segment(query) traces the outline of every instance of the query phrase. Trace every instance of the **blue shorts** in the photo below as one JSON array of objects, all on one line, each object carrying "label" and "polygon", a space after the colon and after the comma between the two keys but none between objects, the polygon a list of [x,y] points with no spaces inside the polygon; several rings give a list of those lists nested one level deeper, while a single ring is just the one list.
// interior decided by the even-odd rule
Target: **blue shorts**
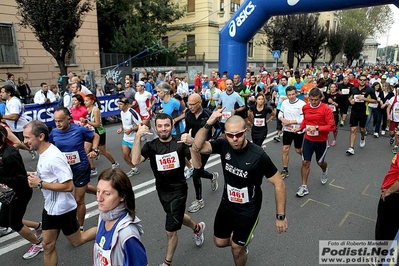
[{"label": "blue shorts", "polygon": [[311,161],[312,155],[314,152],[316,155],[316,159],[318,163],[323,163],[327,152],[327,142],[329,141],[320,142],[310,141],[305,138],[303,143],[302,152],[302,159],[305,161]]},{"label": "blue shorts", "polygon": [[131,149],[132,149],[134,142],[128,142],[122,139],[122,146],[127,146]]},{"label": "blue shorts", "polygon": [[88,166],[84,168],[72,169],[73,177],[73,182],[75,187],[83,187],[87,185],[90,181],[90,177],[91,171],[90,165],[88,165]]}]

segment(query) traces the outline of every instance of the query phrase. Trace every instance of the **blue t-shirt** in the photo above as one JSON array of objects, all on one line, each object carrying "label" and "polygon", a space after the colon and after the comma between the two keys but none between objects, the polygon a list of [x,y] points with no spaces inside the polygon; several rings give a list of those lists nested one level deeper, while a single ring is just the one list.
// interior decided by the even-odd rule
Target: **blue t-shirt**
[{"label": "blue t-shirt", "polygon": [[279,110],[281,109],[282,101],[281,102],[280,97],[286,97],[286,89],[288,86],[289,85],[284,86],[280,84],[276,87],[276,88],[278,95],[278,102],[277,109]]},{"label": "blue t-shirt", "polygon": [[0,105],[0,113],[1,115],[5,115],[5,112],[6,106],[4,102],[1,102]]},{"label": "blue t-shirt", "polygon": [[298,99],[303,100],[304,100],[304,93],[303,95],[300,91],[301,87],[305,84],[304,83],[302,80],[301,82],[297,83],[299,82],[295,82],[293,85],[296,89],[298,94],[297,97]]},{"label": "blue t-shirt", "polygon": [[[124,255],[124,261],[123,265],[129,266],[132,265],[148,265],[145,249],[143,245],[140,240],[135,237],[130,237],[125,241],[123,245]],[[127,214],[123,214],[108,232],[105,228],[105,221],[101,220],[100,225],[99,223],[98,230],[96,236],[95,242],[104,250],[111,250],[112,239],[116,228],[118,224]]]},{"label": "blue t-shirt", "polygon": [[[181,115],[184,108],[180,103],[179,101],[173,98],[170,98],[170,99],[166,104],[163,100],[162,103],[163,109],[163,113],[170,115],[173,119]],[[178,135],[180,136],[183,132],[184,134],[185,128],[183,123],[180,119],[175,125],[175,126],[172,131],[172,135]]]},{"label": "blue t-shirt", "polygon": [[71,123],[69,129],[65,131],[61,131],[57,128],[52,130],[49,136],[49,142],[55,145],[60,151],[66,155],[72,171],[80,169],[84,169],[90,166],[89,160],[86,153],[84,149],[84,143],[86,139],[93,139],[94,135],[94,132],[84,127],[78,126],[77,124]]},{"label": "blue t-shirt", "polygon": [[[228,95],[226,91],[223,91],[220,96],[219,104],[223,107],[226,107],[223,112],[224,113],[229,113],[232,115],[234,115],[235,114],[231,114],[231,111],[237,109],[236,106],[236,104],[240,107],[244,106],[244,104],[241,98],[241,96],[234,92]],[[225,116],[223,116],[221,122],[224,123],[226,122]]]}]

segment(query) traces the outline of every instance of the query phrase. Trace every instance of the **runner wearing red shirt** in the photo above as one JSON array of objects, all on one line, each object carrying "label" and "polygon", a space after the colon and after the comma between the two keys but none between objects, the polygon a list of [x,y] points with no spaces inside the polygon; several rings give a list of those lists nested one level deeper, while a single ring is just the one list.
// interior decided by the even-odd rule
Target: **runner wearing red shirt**
[{"label": "runner wearing red shirt", "polygon": [[194,89],[195,93],[197,93],[201,94],[202,90],[202,82],[201,78],[202,72],[200,71],[198,71],[196,77],[195,75],[194,84]]},{"label": "runner wearing red shirt", "polygon": [[305,137],[302,149],[302,159],[303,157],[301,172],[302,180],[302,184],[299,188],[297,194],[298,197],[302,197],[308,194],[307,182],[309,173],[312,154],[315,152],[317,163],[323,171],[321,177],[321,182],[323,185],[327,183],[328,178],[327,174],[328,172],[327,163],[325,159],[327,151],[328,138],[329,132],[334,131],[336,128],[333,114],[328,105],[321,103],[322,93],[317,87],[309,91],[309,104],[306,104],[302,109],[304,118],[299,128],[293,132],[299,132],[305,129]]}]

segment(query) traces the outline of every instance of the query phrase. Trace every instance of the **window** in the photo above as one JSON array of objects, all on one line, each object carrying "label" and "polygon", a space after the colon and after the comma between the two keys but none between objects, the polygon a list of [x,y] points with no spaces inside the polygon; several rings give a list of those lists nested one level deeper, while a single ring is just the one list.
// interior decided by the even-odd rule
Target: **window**
[{"label": "window", "polygon": [[253,53],[254,49],[253,41],[252,39],[249,43],[248,41],[248,52],[247,56],[249,57],[253,57]]},{"label": "window", "polygon": [[72,42],[72,48],[66,55],[65,64],[66,66],[77,65],[76,58],[76,52],[75,50],[76,46],[75,41],[74,39]]},{"label": "window", "polygon": [[195,0],[187,0],[187,12],[195,12]]},{"label": "window", "polygon": [[162,39],[162,43],[161,43],[163,47],[168,48],[169,47],[168,40],[168,36],[162,36],[161,39]]},{"label": "window", "polygon": [[187,46],[188,44],[187,55],[190,56],[194,56],[195,54],[195,35],[187,35]]},{"label": "window", "polygon": [[220,11],[224,11],[224,0],[220,0]]},{"label": "window", "polygon": [[235,12],[239,9],[240,5],[240,0],[231,0],[231,3],[230,10],[233,14]]},{"label": "window", "polygon": [[19,65],[19,60],[17,44],[16,37],[15,27],[13,23],[0,23],[0,66],[3,65]]}]

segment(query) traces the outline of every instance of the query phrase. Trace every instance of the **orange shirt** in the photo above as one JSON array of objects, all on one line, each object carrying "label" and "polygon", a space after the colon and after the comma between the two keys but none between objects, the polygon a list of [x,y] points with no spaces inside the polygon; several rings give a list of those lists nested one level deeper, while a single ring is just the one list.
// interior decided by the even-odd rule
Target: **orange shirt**
[{"label": "orange shirt", "polygon": [[225,83],[221,78],[219,83],[219,80],[218,83],[218,89],[222,91],[225,91],[226,88]]},{"label": "orange shirt", "polygon": [[304,99],[305,103],[308,103],[308,95],[309,91],[313,88],[313,85],[310,83],[305,83],[301,88],[301,93],[305,94],[304,95]]}]

